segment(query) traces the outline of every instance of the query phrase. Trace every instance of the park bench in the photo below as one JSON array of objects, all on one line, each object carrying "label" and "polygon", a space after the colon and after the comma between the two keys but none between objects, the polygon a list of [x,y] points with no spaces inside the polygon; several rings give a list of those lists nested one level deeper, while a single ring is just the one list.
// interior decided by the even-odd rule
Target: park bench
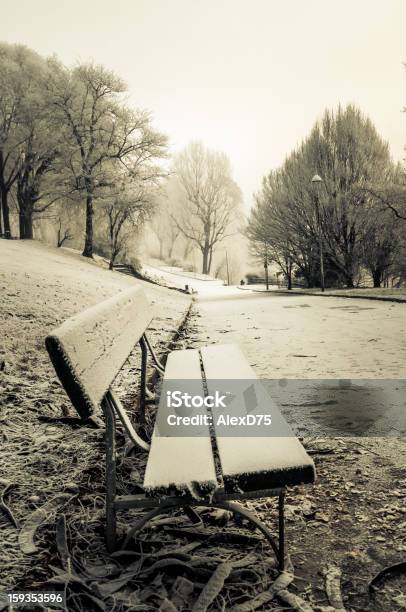
[{"label": "park bench", "polygon": [[[287,486],[315,482],[314,464],[299,441],[292,433],[276,407],[272,407],[272,417],[278,424],[278,436],[233,437],[208,424],[199,426],[198,435],[160,435],[157,424],[166,407],[161,393],[153,434],[150,443],[142,438],[110,386],[138,342],[141,348],[141,361],[139,421],[143,422],[145,406],[153,401],[147,383],[147,360],[150,355],[154,367],[163,377],[163,382],[189,381],[200,388],[202,395],[213,394],[219,381],[231,382],[241,380],[256,381],[256,376],[237,345],[212,345],[196,350],[177,350],[170,352],[164,368],[156,356],[146,333],[153,316],[152,309],[142,288],[134,287],[116,295],[66,321],[46,338],[46,346],[57,374],[73,405],[83,420],[93,418],[103,410],[105,422],[106,469],[106,545],[110,552],[116,549],[116,513],[136,507],[148,510],[127,534],[123,546],[153,517],[176,508],[182,509],[191,520],[199,518],[193,507],[211,507],[225,509],[246,519],[264,534],[272,546],[280,567],[284,567],[284,493]],[[119,420],[132,444],[148,453],[147,465],[141,494],[117,496],[116,477],[116,424]],[[277,540],[257,517],[237,502],[241,500],[277,496],[279,516]],[[260,408],[271,401],[266,392],[256,391],[256,402]],[[243,403],[237,398],[232,409],[235,414],[243,413]]]}]

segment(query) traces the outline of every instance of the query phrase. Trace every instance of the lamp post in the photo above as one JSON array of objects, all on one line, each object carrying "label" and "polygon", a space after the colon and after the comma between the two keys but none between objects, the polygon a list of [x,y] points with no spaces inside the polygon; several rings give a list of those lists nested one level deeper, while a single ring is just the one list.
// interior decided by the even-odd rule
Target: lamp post
[{"label": "lamp post", "polygon": [[316,174],[311,180],[311,182],[314,187],[316,210],[317,221],[319,237],[319,244],[320,266],[320,280],[321,290],[323,293],[325,289],[324,274],[324,266],[323,245],[323,241],[321,219],[320,211],[319,188],[324,180],[320,176]]},{"label": "lamp post", "polygon": [[264,259],[264,267],[265,275],[266,289],[268,292],[269,288],[269,281],[268,262],[268,253],[267,244],[266,247]]}]

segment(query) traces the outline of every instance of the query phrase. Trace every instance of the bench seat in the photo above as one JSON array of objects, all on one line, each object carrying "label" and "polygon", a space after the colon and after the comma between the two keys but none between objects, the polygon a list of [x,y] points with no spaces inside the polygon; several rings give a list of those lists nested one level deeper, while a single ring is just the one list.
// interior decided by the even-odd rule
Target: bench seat
[{"label": "bench seat", "polygon": [[[315,470],[313,462],[256,376],[238,345],[212,345],[201,349],[202,363],[209,393],[214,393],[215,389],[221,387],[221,382],[226,380],[231,387],[233,380],[244,381],[243,387],[252,383],[252,387],[255,392],[256,405],[251,414],[271,413],[272,425],[268,430],[264,425],[264,435],[232,437],[220,427],[216,427],[216,442],[220,459],[225,491],[230,492],[241,490],[245,492],[261,489],[274,488],[315,482]],[[230,405],[229,412],[235,416],[243,416],[247,411],[243,395],[241,391]],[[241,388],[241,382],[236,388]]]},{"label": "bench seat", "polygon": [[[144,480],[144,489],[149,495],[172,494],[180,495],[187,494],[208,496],[218,488],[212,451],[209,427],[203,425],[199,427],[199,432],[195,427],[193,437],[168,437],[160,436],[158,432],[160,417],[165,411],[165,397],[161,397],[152,438]],[[168,357],[165,370],[164,381],[193,381],[193,386],[197,386],[199,393],[203,394],[199,352],[195,350],[181,350],[171,352]]]},{"label": "bench seat", "polygon": [[[203,395],[202,375],[207,385],[208,392],[213,394],[225,384],[224,391],[230,387],[235,391],[232,381],[242,381],[255,384],[256,406],[255,413],[270,412],[272,416],[272,428],[268,431],[265,426],[263,436],[250,437],[244,433],[238,437],[230,436],[229,431],[215,426],[215,443],[220,461],[221,477],[217,481],[210,432],[208,425],[193,427],[193,437],[159,435],[159,425],[167,413],[165,392],[162,392],[144,480],[144,489],[150,495],[175,494],[210,495],[221,488],[226,493],[256,491],[314,482],[315,478],[314,464],[247,362],[241,350],[235,345],[214,345],[197,350],[174,351],[169,355],[164,376],[164,383],[173,380],[177,388],[183,384],[186,390],[192,380],[196,391]],[[237,394],[229,408],[222,411],[233,416],[241,416],[247,411],[243,399]]]}]

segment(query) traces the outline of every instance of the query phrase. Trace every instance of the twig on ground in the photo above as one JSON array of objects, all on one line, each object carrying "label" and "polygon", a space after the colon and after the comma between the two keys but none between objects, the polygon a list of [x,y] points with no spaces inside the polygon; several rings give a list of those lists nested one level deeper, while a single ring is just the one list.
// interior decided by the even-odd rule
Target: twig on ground
[{"label": "twig on ground", "polygon": [[0,496],[0,509],[7,517],[16,529],[19,529],[19,524],[17,520],[14,516],[11,510],[6,504],[4,501],[4,498],[6,494],[11,488],[14,484],[8,484],[4,489],[1,495]]}]

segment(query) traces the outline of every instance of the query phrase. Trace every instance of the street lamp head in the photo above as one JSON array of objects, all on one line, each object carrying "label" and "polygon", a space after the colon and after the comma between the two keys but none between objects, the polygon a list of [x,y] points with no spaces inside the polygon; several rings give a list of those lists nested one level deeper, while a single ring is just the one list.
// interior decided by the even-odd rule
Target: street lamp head
[{"label": "street lamp head", "polygon": [[317,174],[315,174],[311,180],[312,183],[319,183],[323,182],[323,179]]}]

